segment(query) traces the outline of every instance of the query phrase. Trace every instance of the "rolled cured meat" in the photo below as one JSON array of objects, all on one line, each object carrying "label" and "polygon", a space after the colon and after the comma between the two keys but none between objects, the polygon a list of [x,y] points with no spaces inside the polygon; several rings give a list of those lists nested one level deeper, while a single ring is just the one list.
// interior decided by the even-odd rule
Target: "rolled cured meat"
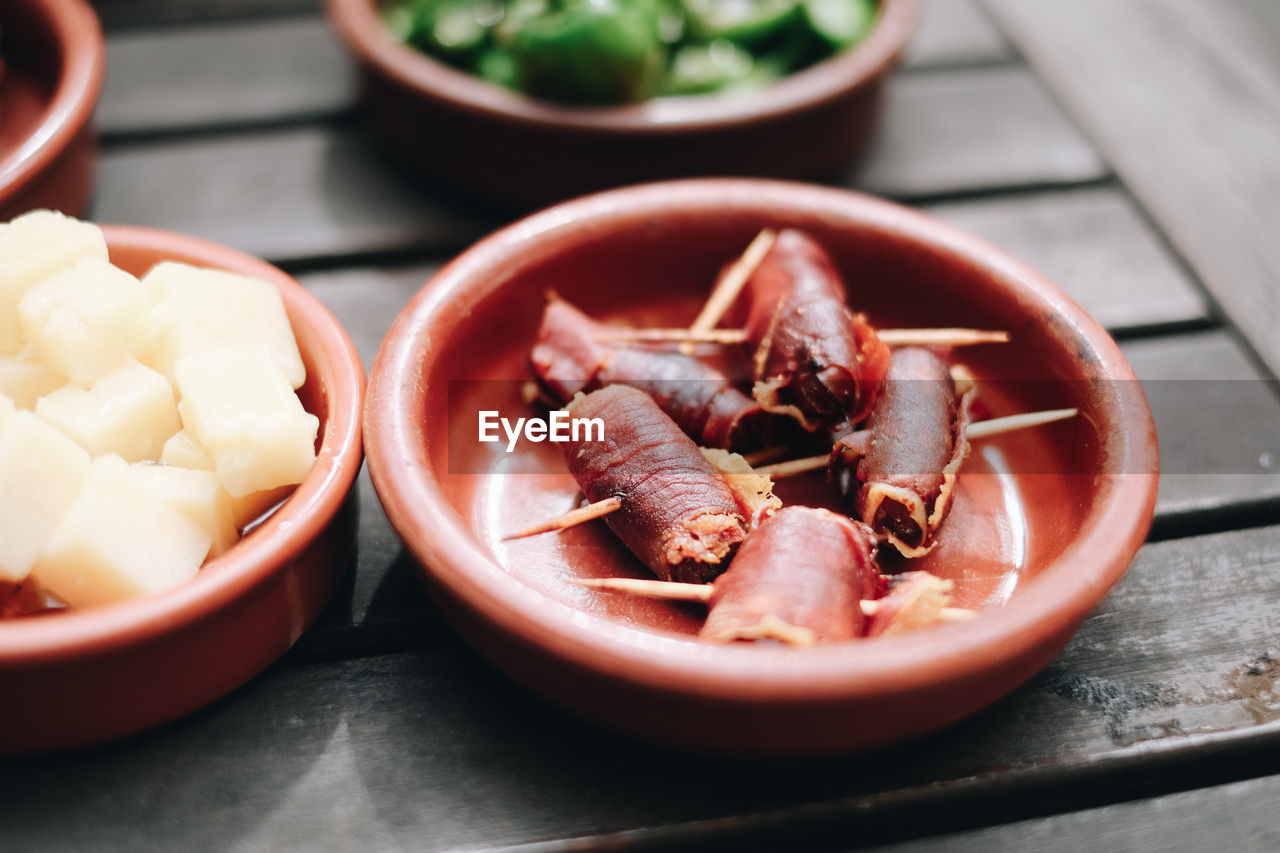
[{"label": "rolled cured meat", "polygon": [[603,344],[597,339],[611,327],[592,319],[563,300],[553,297],[547,304],[530,360],[541,389],[561,405],[577,394],[615,384],[628,385],[646,393],[687,434],[703,446],[736,450],[754,449],[764,443],[770,433],[769,423],[773,418],[756,401],[739,390],[725,374],[691,356],[676,352],[665,352]]},{"label": "rolled cured meat", "polygon": [[935,534],[950,509],[958,471],[969,450],[965,432],[970,419],[969,406],[972,390],[958,396],[945,355],[931,348],[907,347],[892,351],[887,376],[863,429],[838,438],[832,453],[831,472],[842,493],[853,502],[855,516],[873,528],[906,557],[919,557],[933,548]]},{"label": "rolled cured meat", "polygon": [[766,410],[793,417],[811,432],[843,422],[858,423],[869,409],[887,369],[888,350],[862,315],[850,311],[845,287],[828,253],[807,234],[787,228],[779,236],[745,285],[737,308],[753,350],[754,397]]},{"label": "rolled cured meat", "polygon": [[572,418],[599,419],[604,423],[604,439],[599,441],[577,440],[561,444],[571,474],[591,503],[617,496],[621,508],[605,517],[607,524],[629,549],[661,579],[704,584],[721,574],[747,535],[751,513],[726,477],[648,395],[628,386],[614,385],[577,397],[566,407]]},{"label": "rolled cured meat", "polygon": [[708,617],[699,636],[714,642],[769,639],[800,646],[854,639],[863,634],[866,621],[859,601],[876,597],[879,573],[874,561],[876,548],[874,535],[866,526],[824,509],[794,506],[781,509],[762,522],[742,545],[728,570],[715,582]]}]

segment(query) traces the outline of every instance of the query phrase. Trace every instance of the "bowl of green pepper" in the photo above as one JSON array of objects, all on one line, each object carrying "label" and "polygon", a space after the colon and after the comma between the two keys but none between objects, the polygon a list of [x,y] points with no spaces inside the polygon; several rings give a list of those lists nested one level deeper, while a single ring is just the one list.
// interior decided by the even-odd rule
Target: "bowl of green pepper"
[{"label": "bowl of green pepper", "polygon": [[864,151],[878,121],[884,81],[898,60],[915,26],[917,0],[326,0],[330,20],[360,69],[363,114],[374,130],[403,161],[433,179],[489,201],[520,208],[539,205],[610,186],[692,175],[750,175],[797,179],[821,178],[849,165]]}]

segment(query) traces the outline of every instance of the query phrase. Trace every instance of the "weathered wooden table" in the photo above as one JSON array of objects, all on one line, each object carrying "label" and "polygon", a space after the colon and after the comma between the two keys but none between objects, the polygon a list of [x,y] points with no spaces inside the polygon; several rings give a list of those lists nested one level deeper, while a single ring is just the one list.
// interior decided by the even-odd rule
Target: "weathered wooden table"
[{"label": "weathered wooden table", "polygon": [[[1280,407],[1274,382],[1280,354],[1280,5],[1252,0],[927,0],[922,30],[892,88],[888,121],[875,152],[848,184],[916,205],[998,244],[1045,271],[1113,331],[1147,385],[1160,428],[1164,471],[1155,526],[1131,571],[1050,667],[996,706],[945,732],[899,748],[846,760],[761,765],[709,760],[641,746],[570,718],[516,688],[460,643],[431,607],[363,475],[359,555],[336,601],[289,655],[241,690],[192,717],[116,745],[0,764],[0,849],[195,849],[685,848],[779,848],[1203,850],[1280,850],[1280,630]],[[98,0],[108,34],[109,76],[98,119],[105,143],[93,218],[163,227],[231,244],[291,269],[339,315],[369,365],[392,318],[437,266],[499,221],[403,180],[355,119],[351,71],[310,0]]]}]

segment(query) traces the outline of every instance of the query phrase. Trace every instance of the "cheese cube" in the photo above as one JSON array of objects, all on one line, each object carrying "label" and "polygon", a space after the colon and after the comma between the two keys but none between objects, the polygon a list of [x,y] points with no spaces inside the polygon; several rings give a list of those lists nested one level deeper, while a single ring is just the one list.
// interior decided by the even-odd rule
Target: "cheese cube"
[{"label": "cheese cube", "polygon": [[93,455],[116,454],[131,462],[158,459],[167,439],[179,431],[181,424],[171,386],[161,374],[129,358],[125,365],[101,377],[87,390],[75,385],[68,385],[41,398],[36,405],[36,413],[72,438]]},{"label": "cheese cube", "polygon": [[214,471],[214,463],[212,458],[187,429],[182,429],[171,436],[165,443],[159,460],[168,466],[207,471]]},{"label": "cheese cube", "polygon": [[174,380],[173,365],[180,359],[212,348],[245,344],[261,344],[267,348],[293,388],[301,387],[305,379],[305,369],[278,289],[271,283],[223,271],[197,268],[174,262],[157,264],[144,278],[143,283],[155,308],[160,327],[156,340],[142,360]]},{"label": "cheese cube", "polygon": [[93,257],[106,262],[108,255],[105,240],[100,229],[93,224],[81,222],[53,211],[41,210],[30,212],[0,226],[0,352],[15,353],[23,344],[17,306],[29,286],[60,269],[74,264],[83,257]]},{"label": "cheese cube", "polygon": [[54,528],[60,522],[87,479],[91,464],[89,454],[74,442],[30,412],[18,411],[0,433],[0,580],[18,581],[26,577]]},{"label": "cheese cube", "polygon": [[212,456],[217,474],[233,499],[253,492],[302,482],[316,459],[314,447],[319,427],[319,419],[305,411],[288,380],[266,348],[259,344],[210,350],[180,359],[175,365],[182,423]]},{"label": "cheese cube", "polygon": [[59,374],[38,361],[17,355],[0,353],[0,393],[7,395],[20,409],[33,410],[38,399],[62,386],[66,383],[66,379]]},{"label": "cheese cube", "polygon": [[231,501],[214,472],[193,470],[156,464],[136,463],[130,467],[136,478],[154,493],[155,499],[169,504],[197,523],[210,535],[212,542],[208,557],[215,557],[239,541],[239,532],[234,520]]},{"label": "cheese cube", "polygon": [[237,527],[242,530],[251,526],[256,526],[255,523],[289,497],[295,489],[294,484],[253,492],[243,496],[232,498],[232,509]]},{"label": "cheese cube", "polygon": [[[231,498],[232,511],[235,527],[242,530],[250,525],[290,496],[295,487],[291,484]],[[168,466],[213,472],[215,467],[213,459],[188,430],[183,429],[166,442],[160,461]]]},{"label": "cheese cube", "polygon": [[0,432],[3,432],[5,428],[12,420],[16,413],[17,408],[11,399],[2,393],[0,393]]},{"label": "cheese cube", "polygon": [[47,366],[83,386],[88,386],[103,375],[123,365],[128,357],[140,355],[156,336],[157,325],[144,289],[135,277],[97,258],[89,257],[32,285],[21,299],[18,310],[23,332],[34,355]]},{"label": "cheese cube", "polygon": [[115,602],[163,590],[195,575],[212,545],[211,536],[200,525],[171,505],[154,499],[150,488],[133,474],[129,466],[119,457],[105,456],[94,461],[87,482],[51,535],[31,572],[39,582],[71,607],[87,607]]}]

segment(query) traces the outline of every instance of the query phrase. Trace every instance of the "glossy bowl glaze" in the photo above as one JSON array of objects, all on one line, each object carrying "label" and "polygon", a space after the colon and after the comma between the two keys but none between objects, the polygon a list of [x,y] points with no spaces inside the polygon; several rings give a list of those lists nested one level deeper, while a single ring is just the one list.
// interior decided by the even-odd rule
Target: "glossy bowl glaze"
[{"label": "glossy bowl glaze", "polygon": [[106,45],[93,7],[83,0],[9,0],[0,11],[0,55],[6,68],[0,79],[0,222],[37,207],[55,209],[74,216],[83,215],[91,199],[97,159],[97,139],[90,122],[103,85]]},{"label": "glossy bowl glaze", "polygon": [[[738,755],[820,755],[854,751],[896,742],[952,723],[1001,697],[1049,662],[1125,570],[1151,523],[1157,482],[1157,442],[1147,401],[1110,336],[1055,286],[995,248],[903,207],[845,191],[774,181],[707,179],[640,186],[587,197],[537,213],[479,242],[439,272],[406,307],[385,339],[372,371],[364,424],[370,473],[392,524],[422,566],[422,577],[460,633],[513,678],[578,714],[653,741]],[[808,650],[747,644],[717,646],[693,639],[703,616],[697,606],[641,600],[575,586],[572,578],[646,574],[600,522],[555,534],[504,543],[503,534],[570,509],[579,492],[555,446],[524,443],[514,452],[477,440],[478,410],[493,409],[510,418],[532,414],[519,390],[547,288],[594,315],[649,325],[688,325],[718,271],[764,226],[804,228],[829,249],[847,281],[851,303],[882,327],[956,326],[1007,329],[1013,342],[965,349],[962,360],[980,377],[982,407],[990,416],[1072,405],[1082,410],[1076,420],[983,441],[967,461],[938,548],[919,566],[956,581],[960,605],[984,609],[977,620]],[[787,501],[836,505],[820,474],[781,487]]]},{"label": "glossy bowl glaze", "polygon": [[287,650],[320,612],[350,564],[354,552],[358,506],[354,483],[362,461],[361,420],[365,373],[355,348],[335,317],[294,279],[271,265],[237,251],[190,237],[145,228],[104,226],[111,262],[138,276],[163,259],[228,270],[268,280],[280,289],[308,375],[298,392],[306,409],[320,418],[318,457],[314,469],[284,504],[231,549],[207,563],[192,580],[158,594],[99,608],[0,621],[0,694],[11,700],[0,703],[0,752],[31,752],[95,743],[150,728],[200,708],[243,684]]},{"label": "glossy bowl glaze", "polygon": [[660,98],[633,105],[610,107],[569,107],[513,93],[437,61],[392,39],[379,19],[375,0],[327,0],[328,18],[360,69],[364,111],[368,122],[403,160],[435,179],[498,203],[526,207],[633,182],[701,175],[747,175],[799,179],[824,176],[852,162],[864,151],[879,120],[884,82],[900,56],[916,24],[916,0],[881,0],[881,11],[873,32],[854,48],[786,78],[760,92],[737,96],[716,95]]}]

